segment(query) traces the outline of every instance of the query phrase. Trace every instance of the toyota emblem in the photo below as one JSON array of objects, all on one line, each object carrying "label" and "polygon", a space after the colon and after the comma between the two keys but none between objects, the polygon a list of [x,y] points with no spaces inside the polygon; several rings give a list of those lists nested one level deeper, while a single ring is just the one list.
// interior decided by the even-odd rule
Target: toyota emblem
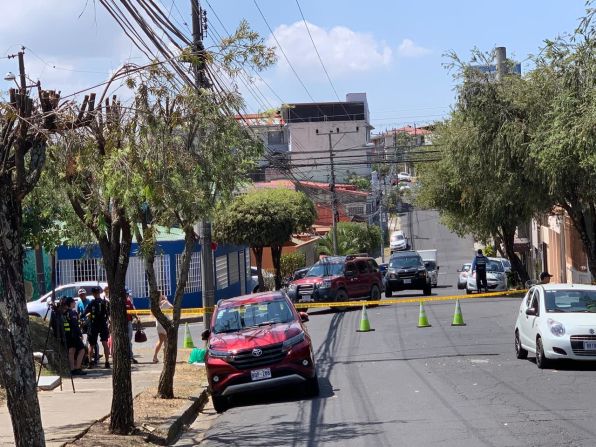
[{"label": "toyota emblem", "polygon": [[594,329],[591,329],[589,330],[590,334],[594,335],[595,331]]},{"label": "toyota emblem", "polygon": [[255,357],[260,357],[262,354],[262,350],[258,348],[256,348],[252,350],[252,355]]}]

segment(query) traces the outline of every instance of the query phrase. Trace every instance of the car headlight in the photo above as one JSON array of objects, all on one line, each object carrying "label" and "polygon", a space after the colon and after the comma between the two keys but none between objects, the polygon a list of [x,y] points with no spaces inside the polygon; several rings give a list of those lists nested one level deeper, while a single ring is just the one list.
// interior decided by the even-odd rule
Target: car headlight
[{"label": "car headlight", "polygon": [[213,349],[209,349],[208,352],[209,356],[215,358],[222,359],[228,361],[232,359],[233,358],[232,354],[228,351],[222,351]]},{"label": "car headlight", "polygon": [[305,338],[305,334],[304,332],[300,332],[299,334],[290,338],[283,342],[282,347],[282,351],[287,351],[297,344],[301,343]]},{"label": "car headlight", "polygon": [[289,284],[288,289],[289,290],[296,290],[297,287],[296,284]]},{"label": "car headlight", "polygon": [[548,320],[547,318],[547,324],[549,327],[552,334],[559,337],[563,336],[565,333],[565,329],[563,324],[562,323],[555,320],[549,318]]},{"label": "car headlight", "polygon": [[330,288],[332,285],[332,281],[330,280],[323,280],[323,281],[319,286],[319,288],[323,289],[326,288]]},{"label": "car headlight", "polygon": [[418,276],[421,277],[426,277],[427,273],[428,272],[424,269],[425,270],[419,270],[417,273]]}]

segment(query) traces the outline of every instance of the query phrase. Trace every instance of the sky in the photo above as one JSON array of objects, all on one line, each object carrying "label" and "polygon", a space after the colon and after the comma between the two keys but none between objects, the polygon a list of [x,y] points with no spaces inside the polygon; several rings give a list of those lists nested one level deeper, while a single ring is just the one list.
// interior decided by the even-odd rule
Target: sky
[{"label": "sky", "polygon": [[[252,0],[201,0],[210,20],[205,46],[212,46],[219,36],[231,31],[244,19],[272,46],[277,47],[278,63],[257,76],[249,70],[251,81],[237,84],[246,101],[246,112],[254,113],[292,102],[329,101],[343,100],[348,92],[367,92],[371,119],[376,132],[406,125],[423,125],[445,117],[455,100],[453,75],[442,66],[448,60],[443,54],[452,50],[465,60],[473,47],[488,51],[497,46],[505,46],[509,57],[521,62],[523,72],[531,69],[530,55],[539,53],[544,40],[574,30],[585,9],[583,0],[502,0],[498,3],[478,0],[423,0],[405,2],[400,0],[370,0],[366,2],[346,0],[256,0],[267,23]],[[5,58],[25,46],[27,75],[34,81],[40,79],[44,88],[61,90],[63,97],[103,82],[126,61],[145,62],[97,0],[0,0],[0,11],[0,71],[18,73],[17,59]],[[172,21],[189,34],[190,0],[159,0],[171,16]],[[307,32],[311,35],[332,82],[326,76]],[[6,91],[12,82],[0,79],[0,90]],[[282,48],[301,81],[293,73],[280,49]],[[302,18],[298,3],[308,24],[308,31]],[[116,93],[125,95],[123,86]],[[102,86],[92,90],[101,93]]]}]

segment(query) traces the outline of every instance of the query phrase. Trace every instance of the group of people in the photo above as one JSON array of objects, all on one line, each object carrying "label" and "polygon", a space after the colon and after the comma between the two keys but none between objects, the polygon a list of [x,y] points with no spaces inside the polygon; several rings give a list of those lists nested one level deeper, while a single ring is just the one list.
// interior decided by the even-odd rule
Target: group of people
[{"label": "group of people", "polygon": [[[103,348],[104,368],[110,368],[111,345],[110,340],[110,313],[109,300],[110,292],[108,286],[103,289],[98,286],[91,289],[92,299],[87,298],[87,291],[83,288],[78,290],[79,301],[72,297],[62,297],[52,314],[52,327],[56,336],[64,339],[67,349],[69,366],[72,375],[79,376],[88,374],[82,368],[84,362],[89,369],[97,367],[101,356],[99,346],[100,341]],[[137,315],[133,315],[135,309],[131,291],[126,291],[126,302],[130,361],[135,364],[139,362],[133,356],[132,344],[134,333],[134,322],[140,323]],[[158,338],[154,351],[153,363],[158,363],[158,355],[167,337],[167,332],[160,323],[156,322]],[[173,307],[165,295],[161,294],[160,299],[160,309],[165,310]]]}]

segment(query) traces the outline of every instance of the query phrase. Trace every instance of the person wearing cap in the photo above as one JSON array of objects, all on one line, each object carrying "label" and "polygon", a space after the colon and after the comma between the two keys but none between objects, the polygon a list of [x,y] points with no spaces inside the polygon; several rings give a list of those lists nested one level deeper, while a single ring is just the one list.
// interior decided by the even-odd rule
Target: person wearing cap
[{"label": "person wearing cap", "polygon": [[68,356],[69,366],[71,370],[71,375],[87,375],[81,368],[83,358],[85,349],[82,338],[82,334],[79,322],[79,315],[76,309],[77,305],[76,300],[69,296],[65,301],[67,311],[63,323],[64,330],[68,352]]},{"label": "person wearing cap", "polygon": [[552,275],[546,271],[542,271],[539,277],[540,279],[540,284],[546,284],[550,283],[551,279],[553,275]]},{"label": "person wearing cap", "polygon": [[89,348],[89,359],[95,359],[88,364],[90,368],[97,364],[97,357],[94,357],[94,352],[98,353],[99,347],[97,343],[99,338],[103,346],[105,361],[105,368],[110,368],[109,357],[110,353],[108,344],[109,332],[108,326],[109,316],[109,304],[100,294],[102,290],[100,287],[92,287],[92,292],[94,299],[90,302],[85,311],[85,315],[89,315],[89,332],[88,336]]},{"label": "person wearing cap", "polygon": [[476,281],[477,289],[478,293],[481,293],[483,287],[488,294],[487,273],[487,269],[488,259],[483,253],[482,249],[478,249],[477,254],[473,259],[470,271],[472,275],[476,271]]},{"label": "person wearing cap", "polygon": [[[133,328],[133,315],[129,312],[135,310],[134,304],[132,298],[132,291],[129,289],[127,289],[126,294],[126,299],[125,304],[127,312],[128,335],[129,341],[129,353],[130,359],[133,364],[138,364],[138,361],[134,357],[132,346],[132,342],[134,333]],[[135,315],[136,319],[138,323],[138,316]]]},{"label": "person wearing cap", "polygon": [[85,288],[80,288],[77,293],[79,300],[77,303],[77,312],[78,312],[82,330],[83,334],[87,334],[88,330],[88,320],[85,314],[85,310],[90,302],[90,301],[87,297],[87,292]]}]

